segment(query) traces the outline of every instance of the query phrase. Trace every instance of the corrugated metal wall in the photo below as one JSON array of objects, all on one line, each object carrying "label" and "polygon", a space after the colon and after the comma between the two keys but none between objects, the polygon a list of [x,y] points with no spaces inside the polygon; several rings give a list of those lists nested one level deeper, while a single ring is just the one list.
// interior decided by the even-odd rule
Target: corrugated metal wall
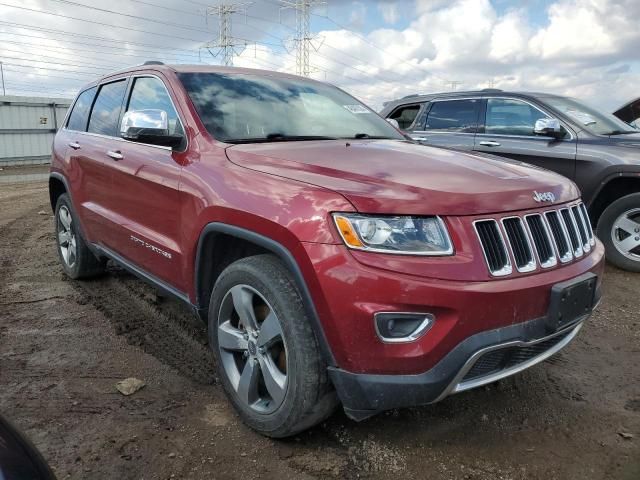
[{"label": "corrugated metal wall", "polygon": [[44,163],[48,163],[50,158],[52,141],[57,130],[61,125],[72,100],[65,99],[38,97],[0,96],[0,166],[7,165],[18,165]]}]

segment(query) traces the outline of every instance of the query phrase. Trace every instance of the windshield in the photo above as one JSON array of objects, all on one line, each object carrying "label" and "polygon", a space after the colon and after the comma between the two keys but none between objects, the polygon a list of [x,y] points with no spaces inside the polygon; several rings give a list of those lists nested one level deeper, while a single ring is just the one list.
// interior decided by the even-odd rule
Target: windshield
[{"label": "windshield", "polygon": [[300,79],[281,78],[249,74],[179,73],[179,77],[186,89],[202,121],[210,134],[218,140],[231,143],[346,138],[382,138],[405,139],[390,124],[352,97],[336,88],[322,83]]},{"label": "windshield", "polygon": [[597,135],[618,135],[630,133],[637,133],[639,131],[611,114],[600,112],[572,98],[560,97],[545,97],[543,100],[554,108],[567,116],[590,132]]}]

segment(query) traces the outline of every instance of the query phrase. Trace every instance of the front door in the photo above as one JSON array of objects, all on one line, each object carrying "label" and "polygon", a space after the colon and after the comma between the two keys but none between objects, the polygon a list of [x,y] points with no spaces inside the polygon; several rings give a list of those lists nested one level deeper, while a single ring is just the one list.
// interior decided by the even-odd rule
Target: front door
[{"label": "front door", "polygon": [[561,139],[537,135],[533,132],[536,120],[551,117],[539,108],[524,100],[512,98],[486,98],[484,121],[475,137],[474,150],[505,157],[539,166],[559,173],[571,179],[575,179],[575,164],[577,149],[577,141],[575,135],[567,128],[565,137]]},{"label": "front door", "polygon": [[421,115],[415,124],[410,134],[413,139],[427,145],[448,147],[463,150],[472,150],[474,146],[474,138],[478,122],[481,99],[469,98],[467,99],[453,99],[433,100]]},{"label": "front door", "polygon": [[[112,207],[118,218],[116,229],[117,252],[148,273],[184,292],[183,251],[181,243],[180,194],[179,189],[181,173],[181,166],[177,158],[186,145],[178,149],[134,142],[120,138],[118,132],[118,138],[113,140],[111,151],[115,154],[112,160]],[[158,76],[133,76],[124,110],[162,110],[167,113],[171,133],[185,134],[173,103],[163,82]]]}]

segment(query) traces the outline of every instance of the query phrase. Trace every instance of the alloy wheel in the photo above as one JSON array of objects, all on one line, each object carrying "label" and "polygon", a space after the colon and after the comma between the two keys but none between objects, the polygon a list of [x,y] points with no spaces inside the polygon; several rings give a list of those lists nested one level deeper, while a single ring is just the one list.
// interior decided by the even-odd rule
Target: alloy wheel
[{"label": "alloy wheel", "polygon": [[611,233],[614,246],[623,255],[635,261],[640,261],[640,208],[636,208],[627,211],[620,215],[614,223]]},{"label": "alloy wheel", "polygon": [[287,375],[287,350],[284,335],[276,313],[264,296],[251,286],[241,284],[233,287],[227,292],[221,303],[218,318],[218,348],[223,369],[231,385],[238,397],[247,407],[260,414],[270,414],[277,410],[284,400],[288,386]]},{"label": "alloy wheel", "polygon": [[57,231],[58,243],[63,260],[67,267],[73,267],[77,259],[77,248],[76,237],[74,229],[72,216],[68,208],[64,205],[59,208],[57,222]]}]

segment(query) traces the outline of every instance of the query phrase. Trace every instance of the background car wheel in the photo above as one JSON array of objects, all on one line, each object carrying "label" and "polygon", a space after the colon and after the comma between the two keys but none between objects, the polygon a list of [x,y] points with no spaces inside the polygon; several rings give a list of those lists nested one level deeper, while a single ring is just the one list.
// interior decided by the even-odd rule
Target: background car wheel
[{"label": "background car wheel", "polygon": [[92,277],[104,272],[104,262],[98,259],[89,249],[78,227],[77,217],[76,217],[67,194],[63,194],[58,199],[55,211],[55,231],[57,248],[61,264],[66,274],[73,279],[79,279]]},{"label": "background car wheel", "polygon": [[618,267],[629,271],[640,272],[640,193],[634,193],[621,198],[611,204],[604,212],[600,218],[597,229],[598,236],[605,246],[607,260]]},{"label": "background car wheel", "polygon": [[260,433],[272,437],[286,437],[297,433],[321,421],[330,415],[337,403],[336,396],[329,382],[325,365],[321,358],[317,341],[305,312],[300,296],[287,270],[275,256],[259,255],[236,261],[222,272],[212,291],[208,320],[210,344],[216,357],[220,380],[230,400],[245,423]]}]

